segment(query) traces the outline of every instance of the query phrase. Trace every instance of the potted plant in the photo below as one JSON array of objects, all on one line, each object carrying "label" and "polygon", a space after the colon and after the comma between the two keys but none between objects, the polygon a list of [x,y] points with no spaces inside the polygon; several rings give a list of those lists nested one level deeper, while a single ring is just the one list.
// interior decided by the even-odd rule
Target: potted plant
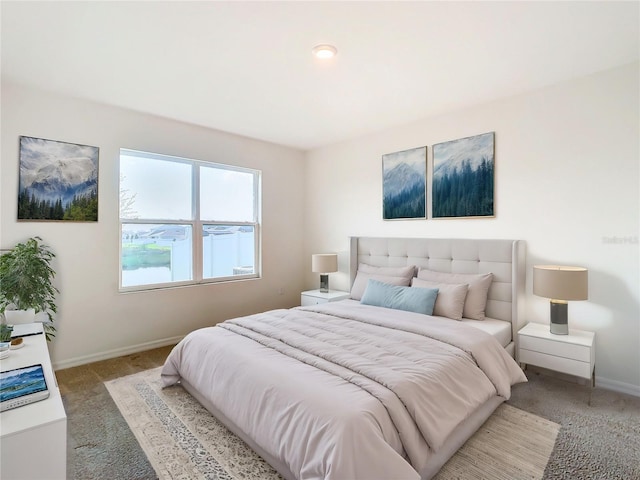
[{"label": "potted plant", "polygon": [[0,359],[5,358],[9,355],[11,336],[13,328],[12,326],[9,326],[3,323],[0,323]]},{"label": "potted plant", "polygon": [[[18,243],[14,248],[0,256],[0,312],[4,312],[7,324],[34,322],[36,314],[40,313],[48,318],[44,325],[48,340],[54,335],[53,316],[56,312],[55,296],[58,291],[52,284],[55,273],[51,266],[51,262],[55,255],[47,245],[43,244],[41,237],[33,237],[23,243]],[[15,310],[22,311],[31,311],[30,315],[22,313],[22,317],[16,316]]]}]

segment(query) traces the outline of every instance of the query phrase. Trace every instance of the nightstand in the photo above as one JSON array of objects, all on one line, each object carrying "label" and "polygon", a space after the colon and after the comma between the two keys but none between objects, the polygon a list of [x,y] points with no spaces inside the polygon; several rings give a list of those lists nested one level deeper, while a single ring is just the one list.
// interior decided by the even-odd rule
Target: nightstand
[{"label": "nightstand", "polygon": [[350,294],[346,292],[331,290],[328,293],[320,292],[320,290],[313,290],[309,291],[301,292],[301,306],[307,306],[320,304],[337,301],[350,298]]},{"label": "nightstand", "polygon": [[518,332],[518,361],[523,364],[528,364],[587,379],[591,379],[593,387],[595,379],[595,362],[594,333],[580,330],[570,329],[568,335],[558,335],[550,333],[548,324],[529,323]]}]

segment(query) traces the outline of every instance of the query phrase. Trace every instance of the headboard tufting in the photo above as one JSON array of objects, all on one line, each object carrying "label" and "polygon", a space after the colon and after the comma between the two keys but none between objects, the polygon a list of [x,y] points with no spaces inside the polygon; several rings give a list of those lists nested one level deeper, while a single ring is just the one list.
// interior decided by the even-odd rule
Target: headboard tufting
[{"label": "headboard tufting", "polygon": [[402,266],[413,265],[436,271],[454,273],[493,273],[493,282],[488,294],[486,313],[488,317],[510,322],[512,326],[512,339],[517,339],[517,332],[525,323],[523,317],[520,313],[525,284],[525,244],[522,240],[401,238],[351,237],[350,256],[350,280],[353,285],[359,262],[376,266]]}]

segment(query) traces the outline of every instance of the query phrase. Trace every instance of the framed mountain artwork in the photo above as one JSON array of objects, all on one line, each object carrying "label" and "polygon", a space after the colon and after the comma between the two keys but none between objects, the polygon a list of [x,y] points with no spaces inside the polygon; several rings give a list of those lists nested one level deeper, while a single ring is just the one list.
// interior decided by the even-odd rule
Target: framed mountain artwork
[{"label": "framed mountain artwork", "polygon": [[39,221],[71,221],[94,222],[98,220],[98,167],[99,147],[89,146],[31,137],[20,136],[19,167],[18,220]]},{"label": "framed mountain artwork", "polygon": [[426,219],[426,180],[427,146],[388,154],[382,155],[383,177],[383,220],[416,219]]},{"label": "framed mountain artwork", "polygon": [[483,134],[433,145],[432,206],[432,218],[489,217],[494,217],[494,132]]}]

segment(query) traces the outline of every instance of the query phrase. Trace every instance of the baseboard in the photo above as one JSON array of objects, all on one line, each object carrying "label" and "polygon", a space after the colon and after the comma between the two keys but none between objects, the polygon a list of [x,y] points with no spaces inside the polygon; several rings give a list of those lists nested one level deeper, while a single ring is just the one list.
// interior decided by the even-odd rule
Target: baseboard
[{"label": "baseboard", "polygon": [[601,388],[631,395],[640,397],[640,386],[639,386],[618,381],[596,376],[595,381],[596,386]]},{"label": "baseboard", "polygon": [[[640,397],[640,386],[621,382],[603,377],[595,376],[595,385],[596,387],[631,395]],[[587,386],[591,386],[591,380],[570,375],[531,365],[527,365],[527,370],[538,372],[572,383]]]},{"label": "baseboard", "polygon": [[95,362],[114,358],[166,346],[176,344],[184,338],[184,336],[177,336],[158,340],[141,344],[134,345],[107,351],[85,356],[73,358],[59,362],[52,362],[53,370],[59,370]]}]

